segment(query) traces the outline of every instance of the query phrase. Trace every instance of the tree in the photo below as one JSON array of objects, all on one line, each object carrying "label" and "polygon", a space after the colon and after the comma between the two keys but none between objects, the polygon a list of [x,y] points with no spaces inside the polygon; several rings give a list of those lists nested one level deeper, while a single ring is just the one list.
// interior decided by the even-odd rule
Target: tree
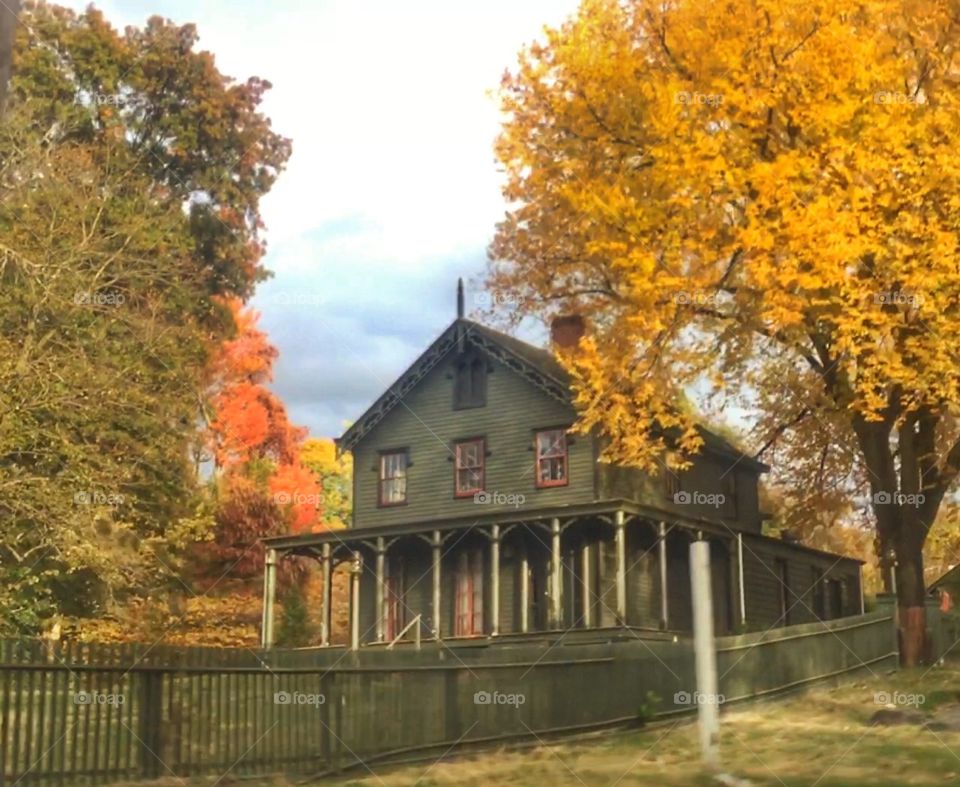
[{"label": "tree", "polygon": [[301,461],[301,446],[307,430],[291,425],[282,401],[266,387],[272,377],[272,364],[279,353],[257,325],[259,315],[234,298],[226,302],[238,332],[221,346],[212,363],[211,387],[207,393],[208,417],[207,442],[215,465],[216,509],[216,528],[213,540],[197,548],[204,575],[216,579],[229,572],[234,577],[252,578],[259,575],[263,563],[262,537],[315,529],[322,506],[321,482],[316,474]]},{"label": "tree", "polygon": [[323,524],[326,529],[341,529],[349,526],[352,518],[352,492],[353,472],[350,454],[338,455],[333,440],[326,438],[311,438],[304,442],[301,452],[301,459],[304,465],[311,469],[321,481],[323,500]]},{"label": "tree", "polygon": [[866,489],[880,556],[894,560],[905,662],[919,659],[923,638],[923,543],[960,471],[958,345],[960,174],[960,74],[953,44],[959,26],[951,5],[935,0],[870,0],[864,3],[736,0],[727,3],[587,0],[576,16],[522,53],[517,71],[505,75],[501,95],[505,119],[496,154],[506,169],[505,195],[512,206],[493,241],[490,286],[521,306],[517,314],[578,312],[588,317],[589,334],[567,362],[574,373],[581,429],[600,428],[612,438],[606,457],[656,471],[660,461],[682,465],[701,445],[693,416],[672,406],[679,392],[705,386],[726,406],[738,404],[756,415],[754,440],[774,458],[804,457],[791,472],[839,491]]},{"label": "tree", "polygon": [[188,457],[213,349],[231,332],[232,318],[221,299],[248,295],[262,275],[259,203],[289,156],[289,142],[274,133],[258,108],[268,84],[255,78],[239,85],[218,72],[209,53],[195,52],[196,31],[157,19],[119,35],[93,8],[79,15],[55,5],[27,3],[16,32],[15,63],[0,140],[0,575],[0,626],[15,630],[35,630],[53,613],[101,613],[120,594],[156,592],[171,580],[185,545],[213,524],[209,511],[204,511]]}]

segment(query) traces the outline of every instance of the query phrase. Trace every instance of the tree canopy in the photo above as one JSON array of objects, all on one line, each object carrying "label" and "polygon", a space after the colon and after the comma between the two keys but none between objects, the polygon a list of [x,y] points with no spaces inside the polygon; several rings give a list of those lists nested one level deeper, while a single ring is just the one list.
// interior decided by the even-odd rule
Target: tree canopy
[{"label": "tree canopy", "polygon": [[495,151],[506,171],[505,196],[512,205],[493,242],[490,285],[524,312],[547,316],[574,311],[589,317],[590,332],[569,363],[575,375],[582,429],[599,428],[612,437],[607,457],[657,471],[662,461],[679,465],[700,447],[694,416],[673,405],[683,391],[704,386],[725,406],[738,405],[754,418],[754,445],[785,468],[797,488],[823,495],[866,491],[881,554],[893,562],[908,629],[907,659],[915,657],[921,632],[924,585],[922,547],[944,498],[954,487],[960,467],[958,338],[960,178],[960,107],[956,6],[937,0],[872,0],[858,4],[788,0],[680,0],[673,2],[587,0],[573,18],[522,52],[517,70],[505,74],[500,95],[506,120]]}]

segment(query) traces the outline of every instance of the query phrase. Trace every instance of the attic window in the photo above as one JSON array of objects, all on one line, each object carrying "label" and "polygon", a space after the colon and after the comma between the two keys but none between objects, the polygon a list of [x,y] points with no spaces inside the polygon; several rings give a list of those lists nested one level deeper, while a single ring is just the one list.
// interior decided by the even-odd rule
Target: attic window
[{"label": "attic window", "polygon": [[476,355],[467,355],[457,361],[455,369],[454,396],[454,409],[462,409],[486,406],[486,393],[487,371],[485,359]]}]

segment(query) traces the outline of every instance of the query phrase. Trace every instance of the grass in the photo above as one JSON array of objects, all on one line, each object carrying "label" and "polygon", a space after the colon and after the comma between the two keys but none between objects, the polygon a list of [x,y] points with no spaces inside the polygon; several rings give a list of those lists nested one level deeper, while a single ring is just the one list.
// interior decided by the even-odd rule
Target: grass
[{"label": "grass", "polygon": [[[600,787],[730,785],[785,787],[835,787],[940,785],[960,783],[960,732],[933,732],[917,726],[871,727],[866,723],[878,709],[875,693],[924,694],[923,712],[960,701],[960,662],[941,668],[892,672],[835,688],[816,689],[784,699],[726,709],[722,716],[719,772],[711,776],[700,766],[696,726],[688,722],[672,722],[643,730],[580,741],[457,757],[451,753],[439,761],[403,766],[372,765],[372,772],[356,771],[325,783],[348,787],[479,787],[492,784],[522,787]],[[243,783],[280,787],[290,783],[282,780],[266,780]],[[213,785],[215,779],[187,781],[191,785]],[[228,774],[218,785],[234,783]]]}]

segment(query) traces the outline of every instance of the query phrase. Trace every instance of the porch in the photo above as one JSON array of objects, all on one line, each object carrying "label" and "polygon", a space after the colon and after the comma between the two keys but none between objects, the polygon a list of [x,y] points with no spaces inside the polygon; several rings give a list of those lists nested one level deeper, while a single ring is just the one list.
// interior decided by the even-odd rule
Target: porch
[{"label": "porch", "polygon": [[742,629],[747,615],[742,534],[719,522],[652,509],[622,499],[578,507],[489,515],[457,520],[333,531],[267,539],[262,640],[265,649],[273,645],[277,564],[295,555],[318,559],[321,569],[321,647],[331,646],[331,597],[333,572],[338,565],[349,565],[350,609],[349,648],[391,645],[416,639],[450,643],[509,641],[578,630],[659,637],[690,632],[691,618],[688,554],[690,540],[711,541],[715,628],[720,634]]}]

